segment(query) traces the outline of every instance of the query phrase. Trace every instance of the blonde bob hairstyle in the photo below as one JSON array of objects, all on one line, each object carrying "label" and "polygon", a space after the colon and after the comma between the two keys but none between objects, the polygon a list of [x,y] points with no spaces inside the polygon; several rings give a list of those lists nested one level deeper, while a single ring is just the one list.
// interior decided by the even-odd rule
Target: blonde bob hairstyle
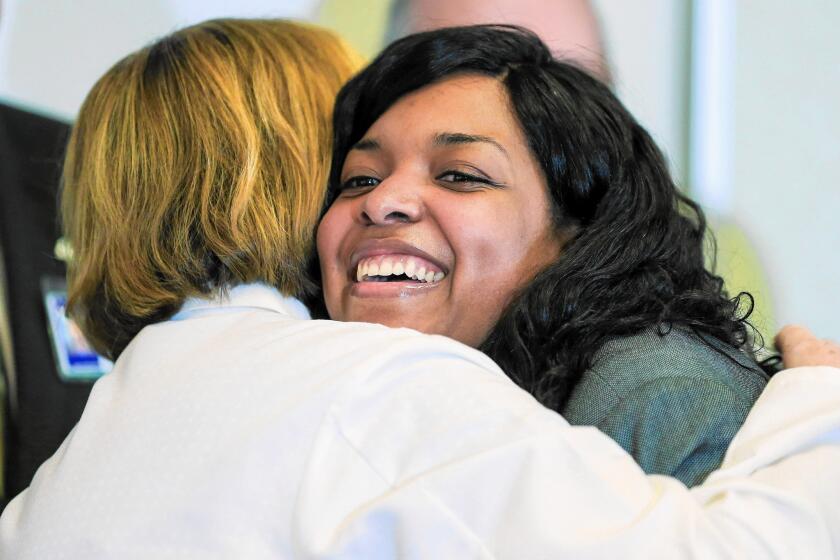
[{"label": "blonde bob hairstyle", "polygon": [[307,291],[306,265],[324,197],[332,142],[331,115],[335,94],[362,62],[339,38],[324,30],[284,20],[213,20],[180,30],[121,60],[97,82],[83,104],[69,141],[63,174],[62,211],[64,230],[75,254],[68,270],[68,310],[96,350],[114,360],[143,326],[171,317],[190,296],[207,296],[241,283],[264,282],[293,297]]}]

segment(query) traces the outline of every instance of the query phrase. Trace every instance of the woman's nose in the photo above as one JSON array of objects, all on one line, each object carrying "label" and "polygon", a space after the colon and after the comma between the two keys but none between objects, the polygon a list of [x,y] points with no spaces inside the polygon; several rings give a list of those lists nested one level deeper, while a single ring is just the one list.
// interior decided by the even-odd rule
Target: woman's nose
[{"label": "woman's nose", "polygon": [[412,223],[418,221],[422,215],[422,202],[419,189],[412,185],[408,179],[392,176],[383,181],[364,196],[360,211],[360,221],[366,225],[390,225],[404,223]]}]

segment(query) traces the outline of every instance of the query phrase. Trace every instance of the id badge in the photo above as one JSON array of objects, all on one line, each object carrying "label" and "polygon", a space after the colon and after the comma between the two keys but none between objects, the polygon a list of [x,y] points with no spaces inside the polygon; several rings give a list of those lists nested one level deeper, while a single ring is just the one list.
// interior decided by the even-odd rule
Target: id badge
[{"label": "id badge", "polygon": [[42,279],[42,291],[48,322],[48,326],[58,373],[60,378],[65,381],[91,381],[97,379],[112,369],[113,363],[97,354],[87,341],[76,323],[66,316],[66,285],[63,279],[50,277]]}]

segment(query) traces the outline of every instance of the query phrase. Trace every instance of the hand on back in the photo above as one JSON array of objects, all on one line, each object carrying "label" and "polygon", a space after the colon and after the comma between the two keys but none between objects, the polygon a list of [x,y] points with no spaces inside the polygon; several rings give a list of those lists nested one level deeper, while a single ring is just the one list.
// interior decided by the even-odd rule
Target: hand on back
[{"label": "hand on back", "polygon": [[787,325],[780,330],[775,339],[775,344],[782,356],[785,367],[790,368],[806,366],[830,366],[840,368],[840,344],[831,340],[817,338],[808,328],[798,325]]}]

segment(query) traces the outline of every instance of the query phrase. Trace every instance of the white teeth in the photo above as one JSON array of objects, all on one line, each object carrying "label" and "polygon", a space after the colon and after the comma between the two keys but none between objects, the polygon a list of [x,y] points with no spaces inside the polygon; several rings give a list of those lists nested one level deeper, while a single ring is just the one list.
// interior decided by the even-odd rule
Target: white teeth
[{"label": "white teeth", "polygon": [[377,276],[381,277],[405,275],[409,278],[426,283],[439,282],[445,277],[445,273],[428,268],[415,258],[409,257],[404,261],[397,258],[378,258],[374,257],[358,262],[356,276],[356,282],[373,281],[372,277]]},{"label": "white teeth", "polygon": [[392,274],[393,268],[392,262],[390,259],[386,259],[381,262],[379,269],[378,275],[383,276],[388,276]]}]

